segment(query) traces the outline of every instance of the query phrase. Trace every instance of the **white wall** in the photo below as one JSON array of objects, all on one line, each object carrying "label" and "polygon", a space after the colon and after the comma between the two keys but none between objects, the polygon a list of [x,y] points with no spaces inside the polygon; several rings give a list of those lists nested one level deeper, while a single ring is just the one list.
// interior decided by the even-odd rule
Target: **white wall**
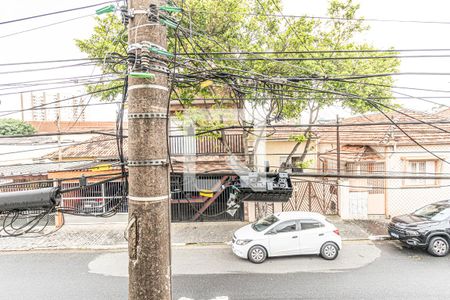
[{"label": "white wall", "polygon": [[[439,180],[436,182],[437,186],[418,186],[415,188],[405,186],[405,181],[401,179],[391,179],[387,181],[387,193],[388,197],[387,206],[387,215],[391,217],[397,215],[411,212],[423,206],[433,202],[450,198],[450,180]],[[387,169],[391,175],[398,174],[405,171],[405,167],[407,159],[415,159],[424,158],[437,159],[417,146],[400,146],[398,147],[392,147],[387,151],[396,153],[387,153]],[[440,146],[426,146],[427,149],[435,153],[446,160],[450,162],[450,145],[442,145]],[[437,164],[441,167],[436,172],[450,174],[450,165],[444,162]],[[449,153],[444,152],[449,151]]]}]

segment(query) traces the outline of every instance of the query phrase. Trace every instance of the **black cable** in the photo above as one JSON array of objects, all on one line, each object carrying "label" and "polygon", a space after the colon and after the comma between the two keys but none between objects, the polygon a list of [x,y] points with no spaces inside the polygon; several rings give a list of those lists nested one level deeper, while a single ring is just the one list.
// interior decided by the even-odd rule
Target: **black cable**
[{"label": "black cable", "polygon": [[[89,107],[94,106],[109,105],[113,105],[121,103],[117,101],[112,101],[114,102],[106,102],[96,103],[84,104],[70,105],[66,105],[55,107],[46,107],[34,108],[31,110],[49,110],[65,108],[85,107],[87,106]],[[0,110],[0,113],[9,113],[7,114],[13,113],[17,113],[17,111],[11,110]],[[1,139],[3,137],[1,136],[0,136]]]},{"label": "black cable", "polygon": [[368,18],[361,19],[351,18],[342,18],[319,16],[296,15],[278,14],[257,13],[237,12],[214,11],[196,10],[187,10],[185,11],[190,13],[205,14],[232,14],[254,16],[261,16],[283,18],[315,19],[324,20],[346,21],[351,22],[359,21],[368,22],[389,22],[406,23],[429,24],[433,24],[450,25],[449,21],[420,20],[410,20],[390,19]]},{"label": "black cable", "polygon": [[15,70],[6,71],[0,72],[0,75],[18,73],[34,72],[41,71],[46,71],[64,68],[77,67],[81,67],[92,66],[96,64],[97,63],[93,61],[89,61],[87,62],[81,63],[68,65],[56,66],[44,68],[35,69]]},{"label": "black cable", "polygon": [[450,52],[450,48],[448,49],[443,48],[431,49],[426,49],[421,48],[417,49],[367,49],[337,50],[316,50],[300,51],[302,50],[294,51],[238,51],[216,52],[208,52],[200,53],[188,52],[176,53],[180,56],[201,55],[252,55],[275,54],[316,54],[339,53],[382,53],[411,52]]},{"label": "black cable", "polygon": [[24,62],[4,63],[0,64],[0,66],[12,66],[21,65],[40,64],[45,64],[56,63],[65,62],[84,61],[94,61],[94,62],[104,60],[101,58],[75,58],[73,59],[64,59],[52,60],[36,61]]},{"label": "black cable", "polygon": [[48,24],[41,26],[31,28],[24,30],[19,31],[4,35],[0,36],[0,39],[17,35],[28,32],[40,29],[45,28],[52,26],[57,25],[68,22],[84,18],[89,17],[95,15],[93,14],[89,14],[87,15],[81,16],[60,21]]},{"label": "black cable", "polygon": [[68,145],[55,146],[49,147],[45,147],[34,149],[18,150],[20,151],[4,152],[0,153],[0,156],[5,155],[19,153],[23,153],[36,151],[43,150],[54,149],[63,148],[67,146],[77,146],[87,144],[101,143],[107,141],[116,140],[114,139],[106,139],[102,140],[99,140],[75,143],[71,143]]},{"label": "black cable", "polygon": [[85,6],[68,9],[57,11],[32,16],[15,19],[6,21],[0,22],[0,25],[8,24],[23,21],[42,17],[47,16],[64,13],[74,11],[90,8],[95,7],[101,5],[108,4],[116,1],[105,1],[107,2],[103,2]]},{"label": "black cable", "polygon": [[124,87],[122,86],[116,86],[118,87],[113,87],[105,89],[95,91],[88,93],[83,94],[76,96],[63,99],[47,103],[24,109],[12,111],[8,113],[2,114],[1,113],[0,117],[2,117],[16,113],[32,110],[43,107],[53,104],[71,100],[86,96],[116,89]]}]

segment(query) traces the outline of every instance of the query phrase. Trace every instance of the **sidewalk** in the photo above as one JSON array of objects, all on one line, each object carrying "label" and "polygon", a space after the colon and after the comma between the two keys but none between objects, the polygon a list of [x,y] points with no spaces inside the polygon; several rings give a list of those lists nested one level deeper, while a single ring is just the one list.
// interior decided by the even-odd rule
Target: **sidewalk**
[{"label": "sidewalk", "polygon": [[[1,237],[0,240],[0,250],[6,251],[52,249],[127,249],[127,242],[124,237],[124,231],[126,227],[126,223],[108,223],[105,219],[103,223],[87,224],[66,225],[59,230],[49,235],[43,236],[29,234],[21,237]],[[197,223],[172,223],[171,236],[172,246],[179,246],[193,244],[203,245],[206,244],[219,244],[228,243],[231,239],[233,232],[248,223],[242,222],[201,222]],[[387,234],[383,230],[383,222],[371,220],[363,221],[343,221],[339,217],[333,216],[328,218],[339,228],[343,240],[364,240],[373,239],[373,235]],[[49,232],[50,228],[45,232]],[[0,232],[2,236],[4,233]]]}]

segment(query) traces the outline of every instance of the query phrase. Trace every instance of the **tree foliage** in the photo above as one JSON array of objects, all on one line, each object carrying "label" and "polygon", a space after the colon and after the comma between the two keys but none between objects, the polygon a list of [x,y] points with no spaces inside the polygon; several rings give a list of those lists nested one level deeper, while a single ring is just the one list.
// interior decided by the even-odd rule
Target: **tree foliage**
[{"label": "tree foliage", "polygon": [[[356,41],[360,34],[368,30],[361,19],[354,22],[359,6],[351,0],[330,0],[328,14],[330,20],[324,21],[305,17],[288,19],[272,16],[281,12],[282,6],[280,0],[186,0],[183,7],[184,12],[180,18],[180,29],[177,33],[169,28],[169,51],[186,52],[206,52],[305,51],[297,54],[238,55],[237,58],[265,58],[261,60],[217,60],[212,56],[202,56],[209,62],[197,63],[198,67],[244,72],[282,78],[298,78],[297,82],[290,80],[284,96],[295,100],[285,101],[282,114],[286,118],[297,118],[306,110],[320,110],[332,105],[338,104],[360,114],[375,109],[364,98],[375,97],[384,104],[390,104],[392,78],[388,76],[372,77],[357,79],[341,79],[357,75],[397,72],[400,60],[391,58],[361,59],[312,60],[310,58],[320,58],[348,56],[360,57],[360,53],[308,53],[313,50],[371,50],[376,49],[371,44]],[[103,58],[116,52],[125,56],[127,39],[125,29],[116,15],[112,14],[104,17],[97,17],[97,24],[91,37],[85,40],[76,40],[77,46],[91,58]],[[225,85],[214,82],[213,86],[204,89],[198,85],[178,85],[176,95],[188,104],[194,99],[207,96],[213,98],[236,97],[236,91]],[[244,101],[270,101],[279,96],[269,91],[244,95]],[[125,70],[125,66],[99,62],[104,73]],[[89,87],[90,91],[108,88],[121,83],[114,82]],[[102,93],[103,100],[111,100],[120,90]],[[306,60],[286,61],[277,61],[273,58],[288,58],[288,57]],[[371,53],[371,57],[385,54]],[[178,72],[190,72],[180,68]]]},{"label": "tree foliage", "polygon": [[0,119],[0,135],[3,136],[24,135],[32,134],[36,132],[36,129],[31,125],[19,120],[11,119]]}]

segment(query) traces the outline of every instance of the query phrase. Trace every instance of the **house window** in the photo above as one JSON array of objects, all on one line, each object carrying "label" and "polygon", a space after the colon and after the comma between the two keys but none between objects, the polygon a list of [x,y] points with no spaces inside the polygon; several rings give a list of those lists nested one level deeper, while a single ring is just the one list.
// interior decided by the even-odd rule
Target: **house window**
[{"label": "house window", "polygon": [[437,181],[434,179],[427,179],[426,176],[431,176],[436,175],[438,161],[434,160],[408,160],[406,166],[406,170],[408,175],[418,176],[420,178],[408,179],[405,181],[405,185],[412,186],[437,185]]}]

